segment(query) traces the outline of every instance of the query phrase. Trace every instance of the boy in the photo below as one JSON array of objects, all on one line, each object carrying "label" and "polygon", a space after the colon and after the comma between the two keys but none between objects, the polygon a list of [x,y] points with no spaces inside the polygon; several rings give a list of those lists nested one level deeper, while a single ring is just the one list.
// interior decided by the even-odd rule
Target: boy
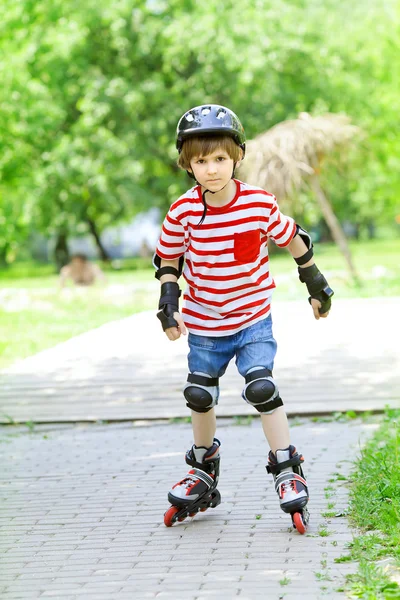
[{"label": "boy", "polygon": [[[270,275],[267,242],[269,237],[279,246],[287,248],[299,266],[299,279],[306,283],[310,296],[309,300],[316,319],[328,317],[333,292],[313,261],[313,248],[310,236],[289,217],[280,213],[275,197],[263,190],[235,179],[234,174],[245,154],[245,132],[237,116],[225,106],[203,105],[190,110],[181,117],[177,129],[178,165],[196,181],[196,185],[173,203],[164,221],[154,260],[161,289],[158,317],[167,336],[172,341],[189,332],[188,379],[183,393],[191,412],[194,444],[186,454],[186,461],[192,468],[184,479],[175,485],[167,495],[172,507],[165,513],[164,521],[167,526],[220,503],[220,495],[217,489],[220,457],[219,452],[220,442],[214,437],[216,430],[215,408],[219,394],[219,379],[235,355],[238,371],[246,379],[242,397],[260,413],[263,429],[270,448],[267,471],[273,474],[281,508],[292,515],[293,524],[301,534],[305,532],[308,520],[308,490],[301,466],[303,458],[290,443],[288,422],[276,383],[272,376],[276,345],[272,332],[270,303],[274,282]],[[188,285],[181,314],[179,310],[180,289],[177,282],[185,262],[183,274]]]}]

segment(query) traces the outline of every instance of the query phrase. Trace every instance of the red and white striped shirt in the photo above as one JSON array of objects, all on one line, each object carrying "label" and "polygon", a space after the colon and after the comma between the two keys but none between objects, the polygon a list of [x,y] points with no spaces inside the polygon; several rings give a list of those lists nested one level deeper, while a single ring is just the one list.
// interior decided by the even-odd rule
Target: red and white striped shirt
[{"label": "red and white striped shirt", "polygon": [[224,336],[233,334],[267,317],[270,312],[270,300],[275,283],[270,274],[267,240],[271,239],[280,247],[288,246],[296,233],[296,225],[293,219],[281,213],[274,196],[260,188],[252,186],[235,179],[236,194],[230,203],[222,207],[207,206],[206,218],[201,225],[197,225],[204,213],[200,185],[193,187],[172,204],[164,221],[155,253],[162,259],[173,260],[185,255],[185,264],[183,275],[188,285],[183,297],[182,315],[189,332],[206,336]]}]

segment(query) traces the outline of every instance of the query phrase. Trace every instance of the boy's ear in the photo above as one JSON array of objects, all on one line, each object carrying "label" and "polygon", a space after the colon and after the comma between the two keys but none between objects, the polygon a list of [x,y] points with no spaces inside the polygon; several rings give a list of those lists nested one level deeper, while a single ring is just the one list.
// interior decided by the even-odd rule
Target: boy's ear
[{"label": "boy's ear", "polygon": [[240,156],[238,160],[235,164],[235,169],[239,168],[243,159],[243,152],[241,148],[240,151]]}]

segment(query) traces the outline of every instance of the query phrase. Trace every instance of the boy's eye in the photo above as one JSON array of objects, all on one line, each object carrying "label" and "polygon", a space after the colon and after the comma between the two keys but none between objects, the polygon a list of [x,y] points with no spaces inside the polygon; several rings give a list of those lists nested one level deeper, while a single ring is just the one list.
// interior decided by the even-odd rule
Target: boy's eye
[{"label": "boy's eye", "polygon": [[[226,160],[228,158],[224,156],[220,156],[216,158],[217,163],[218,162],[222,162]],[[204,164],[206,162],[205,159],[204,159],[200,158],[202,159],[197,159],[195,160],[196,164]]]}]

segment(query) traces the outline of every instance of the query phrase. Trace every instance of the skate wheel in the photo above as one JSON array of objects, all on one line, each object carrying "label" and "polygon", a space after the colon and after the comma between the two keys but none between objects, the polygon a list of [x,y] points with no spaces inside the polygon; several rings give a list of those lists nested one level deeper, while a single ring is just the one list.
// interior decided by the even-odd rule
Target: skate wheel
[{"label": "skate wheel", "polygon": [[209,506],[213,508],[217,507],[221,502],[221,496],[219,491],[217,490],[216,489],[212,496],[212,500]]},{"label": "skate wheel", "polygon": [[205,512],[206,511],[208,507],[204,507],[206,508],[202,508],[201,507],[200,512]]},{"label": "skate wheel", "polygon": [[172,506],[165,512],[164,517],[164,522],[165,526],[170,527],[172,526],[175,521],[173,518],[179,510],[179,508],[175,506]]},{"label": "skate wheel", "polygon": [[297,513],[292,514],[292,518],[293,524],[297,531],[301,534],[305,534],[307,529],[307,527],[305,523],[301,514],[301,513],[297,512]]},{"label": "skate wheel", "polygon": [[189,517],[193,517],[198,513],[196,512],[198,511],[189,513]]}]

